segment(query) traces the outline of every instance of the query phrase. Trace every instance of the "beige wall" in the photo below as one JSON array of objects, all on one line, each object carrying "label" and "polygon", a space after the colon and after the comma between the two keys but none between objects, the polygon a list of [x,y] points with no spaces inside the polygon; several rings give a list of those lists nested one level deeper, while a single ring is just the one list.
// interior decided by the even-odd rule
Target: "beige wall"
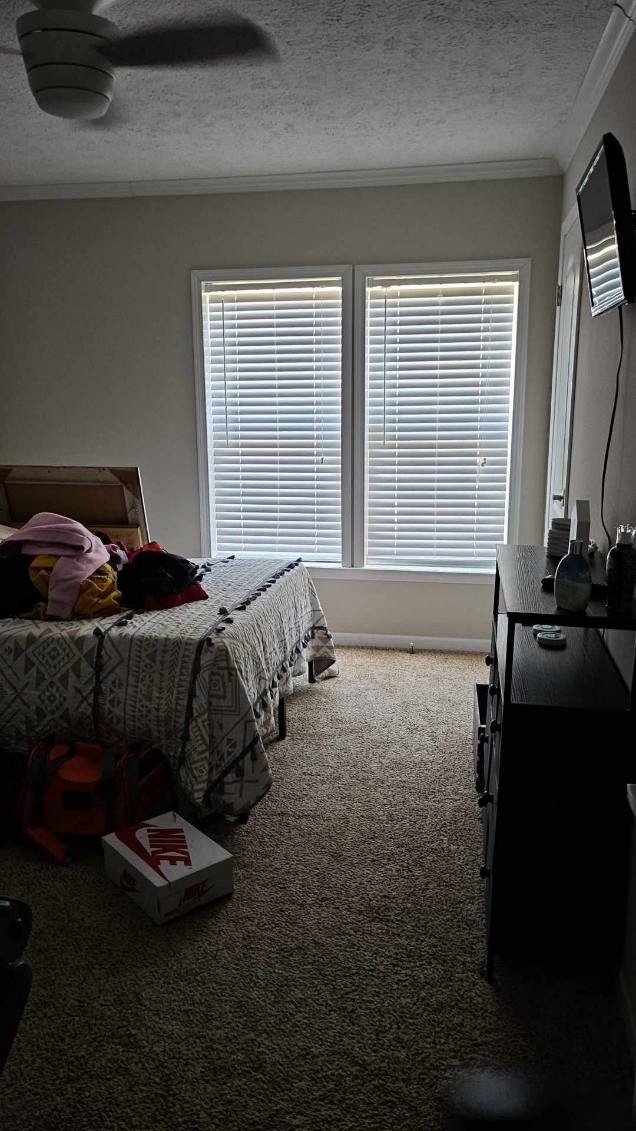
[{"label": "beige wall", "polygon": [[[570,498],[589,497],[592,504],[592,534],[601,542],[603,535],[600,519],[600,487],[603,457],[613,398],[616,367],[619,354],[618,313],[613,312],[591,319],[588,296],[584,290],[579,334],[574,415]],[[604,131],[615,133],[625,152],[632,204],[636,208],[636,118],[633,111],[636,94],[636,35],[631,42],[581,143],[564,178],[563,215],[567,214],[575,203],[576,186]],[[612,534],[618,521],[636,521],[636,323],[636,306],[624,307],[625,351],[622,372],[622,386],[606,488],[606,522]],[[626,947],[622,975],[632,1043],[636,1050],[636,835],[632,843],[630,893],[628,909]],[[633,639],[625,640],[626,634],[616,632],[611,642],[617,659],[626,675],[631,664]]]},{"label": "beige wall", "polygon": [[[605,550],[607,544],[601,523],[600,506],[602,467],[614,395],[616,371],[620,353],[618,312],[614,311],[592,318],[584,279],[579,330],[573,424],[570,488],[570,499],[587,498],[591,501],[592,535]],[[621,373],[621,386],[606,482],[605,523],[613,537],[618,522],[636,522],[636,332],[636,304],[623,307],[625,349]],[[636,92],[636,34],[632,39],[606,92],[566,172],[562,206],[563,217],[569,214],[576,202],[576,187],[604,132],[613,132],[624,149],[632,203],[636,208],[636,120],[633,109]],[[629,634],[618,632],[609,635],[609,644],[626,679],[631,680],[634,641]]]},{"label": "beige wall", "polygon": [[425,582],[335,581],[320,579],[316,583],[332,631],[351,634],[373,634],[406,636],[411,640],[416,636],[450,638],[455,637],[482,642],[489,639],[492,602],[492,586],[488,584],[452,584]]},{"label": "beige wall", "polygon": [[[592,319],[587,291],[583,291],[582,299],[574,408],[570,498],[590,498],[592,507],[592,533],[601,542],[604,537],[600,521],[600,490],[603,456],[611,412],[619,350],[618,314],[614,311]],[[567,215],[576,202],[576,186],[604,132],[615,133],[625,152],[633,208],[636,207],[636,116],[633,111],[636,94],[636,36],[633,37],[616,73],[564,177],[563,216]],[[606,522],[611,533],[619,520],[636,522],[636,445],[634,441],[636,421],[636,376],[635,371],[636,305],[623,308],[625,335],[625,350],[622,373],[622,389],[606,486]]]},{"label": "beige wall", "polygon": [[[532,262],[523,470],[522,540],[535,541],[542,531],[561,179],[553,178],[363,189],[126,199],[21,202],[0,204],[2,414],[0,420],[0,462],[140,464],[152,534],[169,547],[189,555],[200,552],[190,292],[191,268],[434,261],[527,256]],[[476,637],[488,636],[490,586],[320,581],[319,587],[333,631]]]}]

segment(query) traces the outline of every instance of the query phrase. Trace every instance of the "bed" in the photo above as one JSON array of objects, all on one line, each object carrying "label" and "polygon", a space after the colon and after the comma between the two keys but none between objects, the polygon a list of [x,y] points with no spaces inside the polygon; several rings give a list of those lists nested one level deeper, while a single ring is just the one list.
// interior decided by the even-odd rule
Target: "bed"
[{"label": "bed", "polygon": [[25,756],[35,741],[53,736],[60,739],[73,735],[127,744],[141,739],[153,742],[164,752],[173,768],[183,800],[197,811],[244,815],[267,793],[272,779],[264,744],[276,734],[279,705],[293,689],[293,677],[305,671],[308,663],[318,679],[338,674],[333,645],[312,580],[301,560],[224,558],[201,563],[208,600],[158,612],[127,612],[115,616],[54,623],[13,618],[0,619],[0,750]]}]

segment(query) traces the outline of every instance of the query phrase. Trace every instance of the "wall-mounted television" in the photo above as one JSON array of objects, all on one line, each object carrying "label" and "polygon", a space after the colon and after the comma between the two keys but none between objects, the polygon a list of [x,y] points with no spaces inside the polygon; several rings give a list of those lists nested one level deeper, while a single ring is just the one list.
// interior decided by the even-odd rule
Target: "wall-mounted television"
[{"label": "wall-mounted television", "polygon": [[625,303],[633,302],[636,298],[636,238],[625,159],[621,145],[612,133],[605,133],[577,188],[577,201],[583,237],[583,243],[592,314],[596,316]]}]

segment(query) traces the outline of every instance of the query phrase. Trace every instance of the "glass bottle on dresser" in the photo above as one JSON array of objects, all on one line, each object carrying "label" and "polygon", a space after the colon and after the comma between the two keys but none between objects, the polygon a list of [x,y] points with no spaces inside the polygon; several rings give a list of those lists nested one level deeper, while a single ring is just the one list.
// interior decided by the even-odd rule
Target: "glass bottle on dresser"
[{"label": "glass bottle on dresser", "polygon": [[631,611],[634,588],[636,581],[636,554],[634,550],[634,528],[626,525],[618,525],[616,543],[609,551],[606,564],[607,588],[607,605],[608,611],[621,614]]},{"label": "glass bottle on dresser", "polygon": [[591,598],[592,586],[591,573],[587,559],[583,553],[583,543],[579,540],[571,540],[569,546],[569,552],[560,560],[555,574],[554,589],[554,594],[557,606],[562,609],[573,612],[584,612]]}]

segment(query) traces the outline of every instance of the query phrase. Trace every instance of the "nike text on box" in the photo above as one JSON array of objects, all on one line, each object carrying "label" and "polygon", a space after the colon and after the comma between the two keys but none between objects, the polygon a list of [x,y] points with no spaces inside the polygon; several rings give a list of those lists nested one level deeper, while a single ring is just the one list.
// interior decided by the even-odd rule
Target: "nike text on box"
[{"label": "nike text on box", "polygon": [[136,825],[122,829],[102,838],[106,874],[157,923],[162,924],[233,891],[233,859],[230,854],[175,812],[168,812]]}]

